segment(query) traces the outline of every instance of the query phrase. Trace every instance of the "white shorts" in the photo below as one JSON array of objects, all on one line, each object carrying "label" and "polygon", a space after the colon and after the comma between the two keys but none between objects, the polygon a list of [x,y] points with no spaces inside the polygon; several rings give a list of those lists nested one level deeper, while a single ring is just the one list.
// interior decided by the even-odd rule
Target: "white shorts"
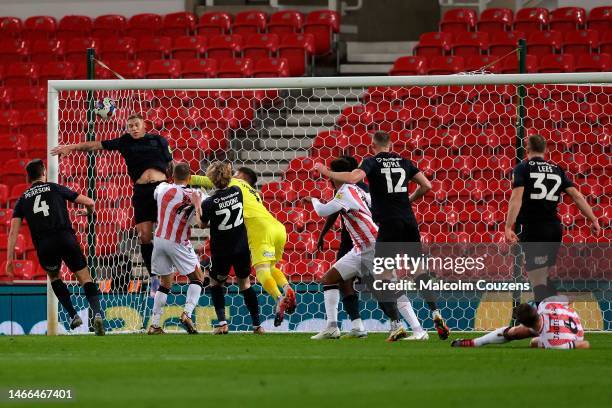
[{"label": "white shorts", "polygon": [[170,275],[173,271],[174,266],[180,274],[184,276],[193,272],[199,264],[199,260],[190,242],[187,245],[168,240],[162,238],[154,237],[154,246],[152,256],[152,273],[156,275]]},{"label": "white shorts", "polygon": [[343,280],[346,281],[356,277],[363,277],[372,273],[374,254],[374,246],[371,247],[358,253],[354,247],[334,264],[333,266],[340,274]]}]

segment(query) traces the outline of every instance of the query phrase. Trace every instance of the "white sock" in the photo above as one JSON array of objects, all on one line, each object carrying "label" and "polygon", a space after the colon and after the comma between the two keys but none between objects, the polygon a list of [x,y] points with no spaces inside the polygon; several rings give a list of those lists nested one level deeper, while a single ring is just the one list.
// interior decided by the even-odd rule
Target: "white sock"
[{"label": "white sock", "polygon": [[324,300],[327,323],[327,327],[337,327],[338,323],[338,309],[340,297],[338,288],[332,289],[324,290]]},{"label": "white sock", "polygon": [[365,329],[362,320],[359,318],[356,319],[351,321],[352,325],[352,330],[359,331],[365,331]]},{"label": "white sock", "polygon": [[151,326],[159,326],[160,319],[163,311],[163,308],[166,304],[168,295],[159,290],[155,294],[154,299],[153,312],[151,320]]},{"label": "white sock", "polygon": [[495,330],[483,336],[474,339],[474,346],[477,347],[482,346],[488,344],[500,344],[505,343],[509,341],[503,335],[503,333],[507,327],[503,327]]},{"label": "white sock", "polygon": [[423,329],[415,313],[411,303],[406,295],[402,295],[397,301],[398,310],[403,318],[407,321],[413,332],[418,333],[422,332]]},{"label": "white sock", "polygon": [[439,310],[437,309],[436,309],[431,312],[432,314],[432,319],[435,319],[437,317],[441,317],[441,314]]},{"label": "white sock", "polygon": [[190,284],[187,291],[186,300],[184,310],[187,315],[191,318],[193,311],[197,304],[198,304],[202,289],[202,286],[198,284]]}]

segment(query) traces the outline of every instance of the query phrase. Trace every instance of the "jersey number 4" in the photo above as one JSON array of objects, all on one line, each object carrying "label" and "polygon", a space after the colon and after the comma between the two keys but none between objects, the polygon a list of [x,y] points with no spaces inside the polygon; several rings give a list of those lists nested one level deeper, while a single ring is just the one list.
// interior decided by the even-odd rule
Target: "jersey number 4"
[{"label": "jersey number 4", "polygon": [[35,198],[33,209],[33,213],[35,214],[40,213],[42,212],[45,217],[49,216],[49,207],[45,201],[43,199],[41,202],[41,196],[37,195]]},{"label": "jersey number 4", "polygon": [[[225,208],[217,211],[214,213],[224,217],[218,227],[219,231],[224,231],[240,226],[243,222],[243,207],[242,203],[237,203],[229,208]],[[237,214],[234,222],[232,223],[229,222],[233,212]],[[238,211],[231,211],[236,210]]]},{"label": "jersey number 4", "polygon": [[[381,173],[385,175],[387,184],[388,193],[403,193],[407,192],[407,188],[405,185],[406,174],[404,168],[382,168]],[[393,185],[392,174],[399,174],[399,178],[395,184]]]},{"label": "jersey number 4", "polygon": [[[559,197],[558,195],[555,195],[561,184],[561,178],[559,175],[550,173],[531,173],[530,176],[531,178],[535,179],[533,187],[540,191],[530,194],[530,199],[538,200],[541,199],[545,199],[549,201],[558,201]],[[545,178],[547,180],[551,180],[555,183],[549,191],[547,187],[544,183]]]}]

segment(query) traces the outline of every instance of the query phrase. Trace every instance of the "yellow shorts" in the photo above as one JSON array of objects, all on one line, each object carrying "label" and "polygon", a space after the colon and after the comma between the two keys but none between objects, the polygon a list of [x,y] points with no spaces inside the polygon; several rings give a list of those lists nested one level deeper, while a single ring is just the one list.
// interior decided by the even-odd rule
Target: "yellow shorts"
[{"label": "yellow shorts", "polygon": [[256,265],[260,263],[269,262],[279,262],[282,258],[286,241],[286,231],[284,225],[275,219],[271,218],[258,218],[245,218],[245,224],[247,231],[249,247],[251,252],[251,261],[252,265]]}]

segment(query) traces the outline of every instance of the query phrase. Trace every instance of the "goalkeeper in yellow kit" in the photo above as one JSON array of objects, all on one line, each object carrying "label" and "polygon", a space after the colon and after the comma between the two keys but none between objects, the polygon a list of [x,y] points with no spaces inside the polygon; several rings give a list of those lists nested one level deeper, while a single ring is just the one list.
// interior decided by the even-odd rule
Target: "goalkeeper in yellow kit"
[{"label": "goalkeeper in yellow kit", "polygon": [[[281,261],[286,241],[286,231],[284,225],[277,220],[265,207],[259,194],[254,187],[258,178],[254,171],[247,167],[240,167],[235,173],[228,186],[238,186],[242,192],[244,209],[243,214],[244,220],[247,231],[249,248],[251,253],[251,262],[256,272],[257,278],[264,288],[276,301],[274,326],[278,326],[282,323],[285,312],[292,313],[296,307],[296,297],[284,274],[278,267],[278,263]],[[210,179],[206,176],[192,175],[189,184],[210,189],[214,187]],[[279,286],[284,292],[279,291]]]}]

